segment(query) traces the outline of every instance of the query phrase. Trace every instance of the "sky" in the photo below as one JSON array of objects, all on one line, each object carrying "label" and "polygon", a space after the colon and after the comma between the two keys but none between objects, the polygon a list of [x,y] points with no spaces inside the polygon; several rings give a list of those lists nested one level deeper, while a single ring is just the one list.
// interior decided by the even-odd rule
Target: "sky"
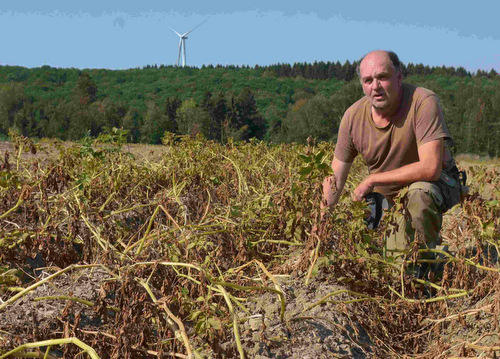
[{"label": "sky", "polygon": [[461,66],[472,72],[493,69],[500,73],[500,26],[498,26],[499,0],[479,0],[463,2],[455,0],[382,1],[346,0],[342,1],[294,0],[177,0],[135,0],[0,0],[0,65],[14,65],[32,68],[46,65],[62,68],[97,68],[118,69],[139,68],[151,65],[173,65],[177,62],[179,38],[171,29],[183,34],[201,24],[186,39],[187,65],[199,67],[210,64],[249,66],[285,63],[325,61],[355,61],[371,50],[380,49],[396,51],[402,62],[435,66]]}]

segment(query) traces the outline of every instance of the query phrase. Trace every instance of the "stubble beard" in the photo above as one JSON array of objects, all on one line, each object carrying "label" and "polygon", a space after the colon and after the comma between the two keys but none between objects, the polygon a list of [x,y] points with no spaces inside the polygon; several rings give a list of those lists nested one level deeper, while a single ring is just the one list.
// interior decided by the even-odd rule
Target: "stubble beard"
[{"label": "stubble beard", "polygon": [[389,107],[389,103],[388,103],[387,99],[384,99],[384,100],[380,102],[374,99],[372,99],[372,107],[378,110],[383,110]]}]

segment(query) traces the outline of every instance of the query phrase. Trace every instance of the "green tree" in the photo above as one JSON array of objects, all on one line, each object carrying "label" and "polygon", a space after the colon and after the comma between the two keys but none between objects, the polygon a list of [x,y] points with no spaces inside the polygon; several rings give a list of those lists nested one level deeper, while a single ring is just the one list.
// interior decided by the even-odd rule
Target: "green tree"
[{"label": "green tree", "polygon": [[338,131],[340,111],[337,110],[330,99],[321,94],[308,100],[302,99],[296,102],[291,108],[283,122],[283,138],[289,142],[294,142],[305,143],[307,138],[311,136],[319,140],[333,140],[336,136]]},{"label": "green tree", "polygon": [[227,111],[226,99],[220,91],[215,97],[210,91],[207,91],[203,99],[201,104],[201,108],[205,110],[209,117],[208,128],[207,126],[205,137],[208,139],[215,140],[223,143],[226,139],[225,128],[225,123]]},{"label": "green tree", "polygon": [[197,105],[195,99],[189,99],[184,101],[177,111],[178,127],[180,133],[183,134],[195,135],[200,133],[206,135],[209,131],[210,118],[208,113],[202,108]]},{"label": "green tree", "polygon": [[283,134],[282,124],[283,120],[286,116],[288,110],[278,107],[273,101],[267,108],[264,116],[267,120],[268,127],[265,135],[265,139],[274,142],[278,143],[284,141]]},{"label": "green tree", "polygon": [[76,83],[75,87],[74,94],[79,102],[86,105],[91,104],[97,100],[97,96],[98,90],[96,83],[95,83],[87,72],[82,72],[79,77]]},{"label": "green tree", "polygon": [[30,102],[29,98],[26,94],[24,85],[19,83],[8,83],[10,84],[5,84],[0,87],[0,133],[7,135],[10,127],[17,127],[16,129],[20,134],[26,135],[23,131],[23,126],[20,119],[24,114],[18,114],[23,108],[26,103]]},{"label": "green tree", "polygon": [[144,123],[141,130],[141,137],[143,141],[150,143],[157,144],[161,143],[161,139],[165,131],[174,133],[178,132],[177,120],[176,115],[178,109],[181,104],[181,101],[175,97],[171,98],[167,98],[164,103],[157,103],[155,97],[146,101],[147,110],[144,119]]},{"label": "green tree", "polygon": [[229,101],[227,118],[228,120],[228,132],[230,133],[230,137],[233,137],[237,140],[247,140],[251,138],[255,138],[262,139],[266,130],[266,125],[264,119],[261,117],[257,108],[256,101],[253,93],[249,87],[245,87],[238,95],[231,97]]},{"label": "green tree", "polygon": [[141,135],[141,129],[143,125],[143,120],[139,110],[136,108],[132,108],[127,111],[122,121],[122,125],[123,129],[129,131],[129,142],[136,143],[140,141]]}]

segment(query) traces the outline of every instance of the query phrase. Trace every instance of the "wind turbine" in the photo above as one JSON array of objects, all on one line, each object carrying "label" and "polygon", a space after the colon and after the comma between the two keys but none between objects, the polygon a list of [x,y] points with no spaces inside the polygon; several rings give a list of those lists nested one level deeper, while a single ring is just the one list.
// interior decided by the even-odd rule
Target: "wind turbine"
[{"label": "wind turbine", "polygon": [[186,66],[186,47],[185,40],[188,39],[187,35],[207,21],[208,20],[206,20],[201,23],[192,29],[182,35],[170,27],[168,27],[178,35],[180,39],[179,44],[178,57],[177,62],[177,66],[181,65],[180,64],[181,56],[182,53],[182,67]]}]

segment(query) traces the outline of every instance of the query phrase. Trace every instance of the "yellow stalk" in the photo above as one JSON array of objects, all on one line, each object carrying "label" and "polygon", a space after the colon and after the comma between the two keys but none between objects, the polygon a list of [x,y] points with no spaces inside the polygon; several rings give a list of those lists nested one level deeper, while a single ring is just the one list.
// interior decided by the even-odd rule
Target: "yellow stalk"
[{"label": "yellow stalk", "polygon": [[228,294],[225,290],[221,285],[217,285],[217,286],[221,291],[228,306],[228,308],[232,317],[233,321],[233,327],[236,345],[241,359],[244,359],[245,357],[241,342],[241,340],[239,332],[238,319],[234,311],[231,300],[228,295]]},{"label": "yellow stalk", "polygon": [[93,359],[100,359],[94,349],[73,336],[72,338],[66,338],[49,340],[31,343],[24,344],[0,356],[0,359],[8,358],[14,354],[27,349],[50,346],[66,344],[73,344],[79,347],[85,351],[83,352],[87,354]]}]

